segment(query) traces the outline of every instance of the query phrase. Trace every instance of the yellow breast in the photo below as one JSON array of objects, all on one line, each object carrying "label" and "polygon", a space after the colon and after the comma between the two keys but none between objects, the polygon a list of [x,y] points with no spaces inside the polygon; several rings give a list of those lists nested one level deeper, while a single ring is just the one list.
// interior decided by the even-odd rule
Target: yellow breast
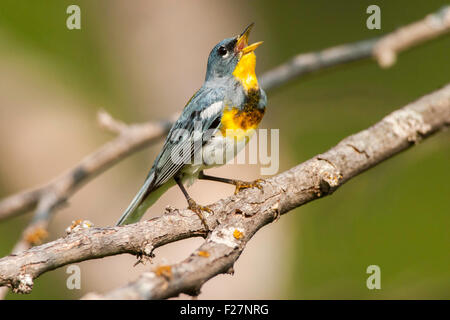
[{"label": "yellow breast", "polygon": [[258,126],[264,115],[264,110],[257,109],[247,110],[240,110],[236,108],[226,108],[223,113],[221,123],[220,131],[223,136],[230,137],[235,137],[238,141],[242,139],[246,136],[250,136]]},{"label": "yellow breast", "polygon": [[230,107],[226,107],[222,115],[220,131],[222,135],[231,138],[235,138],[239,141],[245,137],[249,137],[257,127],[262,119],[264,114],[264,109],[260,109],[257,107],[259,102],[260,96],[257,78],[255,73],[256,57],[254,53],[250,51],[250,53],[243,55],[233,71],[233,76],[240,81],[246,92],[246,101],[242,108]]},{"label": "yellow breast", "polygon": [[256,57],[254,53],[250,51],[250,53],[243,55],[238,63],[235,68],[233,75],[236,78],[241,82],[246,91],[253,89],[258,89],[258,83],[257,78],[255,73]]}]

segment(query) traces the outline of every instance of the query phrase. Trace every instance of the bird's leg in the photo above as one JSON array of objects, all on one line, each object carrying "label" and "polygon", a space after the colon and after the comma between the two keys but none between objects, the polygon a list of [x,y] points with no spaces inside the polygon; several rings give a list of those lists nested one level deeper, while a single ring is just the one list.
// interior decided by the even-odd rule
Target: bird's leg
[{"label": "bird's leg", "polygon": [[244,181],[240,180],[218,177],[207,175],[202,171],[201,171],[198,178],[200,179],[207,180],[215,181],[230,184],[232,184],[236,186],[235,192],[233,193],[237,194],[240,190],[248,188],[252,188],[255,187],[261,190],[262,190],[262,185],[263,179],[258,179],[251,182]]},{"label": "bird's leg", "polygon": [[208,207],[199,205],[190,197],[182,183],[180,178],[175,178],[175,180],[185,197],[188,203],[188,208],[196,213],[200,219],[206,230],[208,232],[210,231],[205,218],[203,215],[202,211],[207,211],[205,212],[213,213],[213,211]]}]

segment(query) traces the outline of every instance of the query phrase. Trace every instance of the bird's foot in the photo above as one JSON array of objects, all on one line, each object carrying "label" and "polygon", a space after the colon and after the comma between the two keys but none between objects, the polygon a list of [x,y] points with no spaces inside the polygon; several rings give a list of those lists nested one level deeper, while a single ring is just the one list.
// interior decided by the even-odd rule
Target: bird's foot
[{"label": "bird's foot", "polygon": [[233,183],[236,187],[234,194],[235,194],[239,193],[242,189],[253,188],[255,187],[261,190],[263,189],[262,186],[263,179],[256,179],[255,181],[249,182],[238,180],[234,180]]},{"label": "bird's foot", "polygon": [[205,228],[206,232],[209,232],[210,230],[208,226],[205,218],[203,214],[203,211],[205,211],[209,213],[214,213],[213,210],[206,206],[203,206],[196,203],[193,199],[189,199],[188,202],[188,208],[192,211],[196,213],[201,221]]}]

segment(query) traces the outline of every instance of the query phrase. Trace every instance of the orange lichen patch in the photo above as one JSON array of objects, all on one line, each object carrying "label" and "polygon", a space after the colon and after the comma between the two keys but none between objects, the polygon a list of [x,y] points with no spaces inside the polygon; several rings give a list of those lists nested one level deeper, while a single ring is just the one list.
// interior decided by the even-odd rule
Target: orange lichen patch
[{"label": "orange lichen patch", "polygon": [[76,227],[80,225],[81,224],[83,220],[81,219],[77,219],[79,220],[72,221],[72,224],[69,228],[72,230]]},{"label": "orange lichen patch", "polygon": [[206,258],[210,256],[210,253],[206,251],[199,251],[197,254],[202,257],[205,257]]},{"label": "orange lichen patch", "polygon": [[170,279],[172,276],[172,271],[171,266],[167,265],[163,265],[158,267],[154,270],[154,271],[157,276],[162,276],[167,279]]},{"label": "orange lichen patch", "polygon": [[243,233],[240,231],[236,229],[235,230],[233,233],[234,238],[238,240],[242,238],[243,237]]},{"label": "orange lichen patch", "polygon": [[82,229],[85,229],[90,228],[94,226],[94,224],[88,220],[85,220],[79,219],[71,222],[73,223],[67,228],[66,229],[66,233],[69,234],[73,232],[78,231]]},{"label": "orange lichen patch", "polygon": [[29,244],[33,245],[37,245],[41,244],[44,239],[48,237],[48,231],[41,227],[38,227],[31,230],[28,232],[26,234],[24,238]]}]

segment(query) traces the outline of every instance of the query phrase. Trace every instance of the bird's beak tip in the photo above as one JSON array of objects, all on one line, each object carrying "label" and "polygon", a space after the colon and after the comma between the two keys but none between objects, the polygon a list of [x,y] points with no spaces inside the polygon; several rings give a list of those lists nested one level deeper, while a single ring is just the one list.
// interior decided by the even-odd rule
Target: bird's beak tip
[{"label": "bird's beak tip", "polygon": [[254,43],[250,45],[248,45],[248,41],[249,35],[255,23],[251,23],[250,25],[246,27],[242,34],[237,37],[236,50],[238,52],[242,52],[242,54],[246,54],[254,51],[257,47],[263,43],[262,41]]}]

